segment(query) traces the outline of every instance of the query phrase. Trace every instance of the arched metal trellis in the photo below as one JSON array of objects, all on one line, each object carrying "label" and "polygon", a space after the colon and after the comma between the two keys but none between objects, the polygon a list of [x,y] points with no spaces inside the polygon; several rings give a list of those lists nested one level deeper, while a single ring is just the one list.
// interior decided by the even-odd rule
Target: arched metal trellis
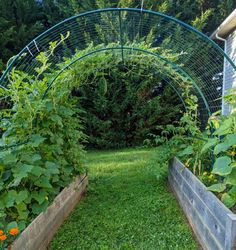
[{"label": "arched metal trellis", "polygon": [[[49,61],[52,68],[58,72],[51,82],[48,83],[48,90],[61,74],[65,70],[73,64],[92,54],[107,51],[119,51],[122,59],[124,60],[128,53],[145,53],[157,58],[161,65],[166,64],[181,76],[179,81],[184,78],[191,82],[194,90],[199,100],[199,109],[202,120],[206,120],[211,113],[221,108],[222,84],[221,80],[216,81],[214,76],[223,71],[224,57],[235,71],[236,67],[227,55],[223,52],[221,48],[206,36],[192,27],[174,18],[161,13],[141,9],[125,8],[120,8],[116,9],[110,8],[92,11],[74,16],[61,22],[40,35],[27,45],[12,61],[0,79],[1,87],[8,88],[8,76],[13,68],[21,70],[29,74],[35,74],[34,69],[41,64],[37,59],[39,52],[48,50],[50,42],[59,41],[62,35],[70,34],[63,44],[57,47],[54,53],[50,56]],[[171,85],[181,99],[181,90],[184,86],[178,84],[176,80],[171,79]],[[92,45],[93,49],[79,57],[75,58],[76,51],[83,51]],[[65,57],[71,57],[71,61],[61,69],[57,66],[63,62]],[[145,49],[142,48],[142,43],[146,45]],[[171,58],[171,55],[176,58]]]}]

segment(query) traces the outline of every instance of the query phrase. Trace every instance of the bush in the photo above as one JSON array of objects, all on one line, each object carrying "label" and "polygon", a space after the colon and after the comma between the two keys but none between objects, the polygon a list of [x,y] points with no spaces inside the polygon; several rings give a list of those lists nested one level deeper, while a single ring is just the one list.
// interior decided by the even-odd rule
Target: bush
[{"label": "bush", "polygon": [[80,86],[79,90],[74,90],[73,94],[80,97],[80,108],[84,110],[84,127],[86,127],[86,133],[88,136],[88,142],[87,146],[90,148],[117,148],[141,145],[149,133],[158,133],[157,125],[161,125],[170,123],[174,120],[178,120],[181,116],[181,112],[183,106],[174,90],[170,87],[169,82],[173,82],[173,79],[166,77],[164,81],[163,73],[164,69],[160,67],[156,59],[148,55],[142,54],[127,54],[123,62],[119,53],[97,53],[96,55],[87,58],[73,68],[77,71],[72,81],[78,81]]}]

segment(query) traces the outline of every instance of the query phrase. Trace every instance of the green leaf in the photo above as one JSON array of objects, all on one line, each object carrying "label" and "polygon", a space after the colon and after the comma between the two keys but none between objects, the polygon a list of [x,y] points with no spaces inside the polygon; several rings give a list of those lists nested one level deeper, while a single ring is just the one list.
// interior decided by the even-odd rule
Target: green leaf
[{"label": "green leaf", "polygon": [[217,158],[213,166],[212,174],[213,173],[221,176],[225,176],[231,173],[232,169],[231,162],[231,158],[227,156],[225,156]]},{"label": "green leaf", "polygon": [[23,175],[28,173],[32,171],[30,170],[32,170],[34,166],[33,165],[23,164],[23,165],[18,167],[18,169],[19,173]]},{"label": "green leaf", "polygon": [[222,152],[226,151],[228,147],[226,143],[222,142],[224,143],[221,143],[215,146],[214,150],[214,154],[216,155],[220,153],[221,152]]},{"label": "green leaf", "polygon": [[23,177],[21,176],[19,176],[13,179],[15,180],[10,184],[9,183],[9,187],[15,187],[19,186],[20,183]]},{"label": "green leaf", "polygon": [[225,179],[225,183],[231,185],[236,185],[236,168],[233,168],[231,173],[228,175],[227,176]]},{"label": "green leaf", "polygon": [[18,204],[22,202],[26,199],[28,198],[28,191],[26,190],[22,190],[24,191],[21,191],[17,194],[16,199],[16,203]]},{"label": "green leaf", "polygon": [[53,114],[55,115],[51,115],[50,118],[51,120],[62,127],[63,127],[63,124],[62,119],[59,115]]},{"label": "green leaf", "polygon": [[32,157],[32,161],[35,162],[41,160],[41,156],[38,154],[34,154]]},{"label": "green leaf", "polygon": [[18,212],[18,220],[26,220],[28,218],[29,212],[27,209],[27,207],[25,203],[22,202],[18,204],[17,203],[16,208]]},{"label": "green leaf", "polygon": [[224,191],[226,189],[226,185],[221,183],[216,183],[218,184],[214,184],[208,187],[207,188],[208,191],[217,192],[219,193]]},{"label": "green leaf", "polygon": [[45,211],[48,206],[49,202],[47,200],[45,201],[41,204],[38,204],[36,203],[32,205],[32,212],[37,215],[44,211]]},{"label": "green leaf", "polygon": [[38,134],[34,134],[31,139],[31,143],[30,141],[31,146],[36,147],[37,147],[47,139]]},{"label": "green leaf", "polygon": [[4,201],[6,208],[13,207],[14,204],[16,200],[17,194],[18,193],[14,190],[9,190],[4,199]]},{"label": "green leaf", "polygon": [[11,221],[13,222],[8,223],[6,229],[7,227],[7,231],[8,231],[13,228],[17,228],[18,226],[18,225],[16,221]]},{"label": "green leaf", "polygon": [[214,133],[214,135],[222,136],[223,135],[229,134],[231,132],[231,128],[233,125],[233,119],[234,118],[230,117],[226,119],[225,119],[219,127]]},{"label": "green leaf", "polygon": [[232,197],[234,198],[232,199],[236,199],[236,186],[233,186],[228,192],[228,194]]},{"label": "green leaf", "polygon": [[45,173],[45,169],[41,167],[37,166],[34,166],[32,170],[31,169],[31,174],[32,174],[38,177],[43,174]]},{"label": "green leaf", "polygon": [[4,171],[2,175],[2,179],[4,182],[8,180],[11,176],[12,173],[11,170],[7,170],[5,171]]},{"label": "green leaf", "polygon": [[193,148],[192,146],[189,146],[186,148],[178,154],[179,156],[190,155],[194,153]]},{"label": "green leaf", "polygon": [[31,195],[32,198],[36,200],[39,204],[41,204],[46,200],[46,196],[49,194],[44,190],[39,190],[41,191],[36,192],[38,191],[33,191]]},{"label": "green leaf", "polygon": [[203,147],[201,151],[202,154],[204,152],[211,148],[217,144],[218,140],[217,138],[212,138],[208,139],[208,141]]},{"label": "green leaf", "polygon": [[230,146],[234,146],[232,145],[236,144],[236,134],[228,134],[226,137],[226,141],[229,147]]},{"label": "green leaf", "polygon": [[234,206],[236,202],[236,199],[227,193],[226,193],[222,195],[221,200],[228,208],[230,208]]},{"label": "green leaf", "polygon": [[16,155],[13,154],[13,153],[9,153],[5,155],[2,160],[3,160],[4,165],[15,164],[17,162],[17,158]]},{"label": "green leaf", "polygon": [[12,182],[11,186],[15,186],[19,185],[19,184],[23,178],[28,177],[28,173],[30,173],[34,166],[25,164],[24,164],[20,166],[16,166],[18,167],[14,169],[14,179],[15,177],[13,184]]},{"label": "green leaf", "polygon": [[18,222],[19,230],[22,231],[26,228],[26,222],[23,220]]},{"label": "green leaf", "polygon": [[45,105],[47,111],[49,112],[53,110],[53,104],[51,100],[47,100],[47,101]]},{"label": "green leaf", "polygon": [[47,161],[46,160],[45,167],[48,168],[57,168],[58,166],[55,162]]},{"label": "green leaf", "polygon": [[60,172],[58,168],[59,166],[53,162],[51,162],[47,161],[45,165],[46,167],[46,174],[59,174]]},{"label": "green leaf", "polygon": [[52,186],[49,181],[49,179],[45,176],[41,176],[43,177],[39,177],[41,178],[35,182],[35,185],[39,187],[46,188],[52,188]]},{"label": "green leaf", "polygon": [[226,136],[224,142],[221,143],[217,145],[216,146],[214,150],[214,154],[216,154],[216,155],[227,150],[232,146],[236,144],[236,134],[230,134]]}]

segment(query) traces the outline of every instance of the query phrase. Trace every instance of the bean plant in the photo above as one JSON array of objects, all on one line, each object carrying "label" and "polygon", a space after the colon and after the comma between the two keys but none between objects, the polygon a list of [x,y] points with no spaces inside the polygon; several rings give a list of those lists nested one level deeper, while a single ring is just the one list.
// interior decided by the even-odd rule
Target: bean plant
[{"label": "bean plant", "polygon": [[[42,53],[36,58],[42,65],[34,70],[38,73],[34,75],[29,75],[23,72],[13,70],[9,77],[10,83],[7,89],[0,89],[1,97],[8,96],[9,107],[1,110],[1,118],[0,127],[2,132],[0,158],[0,228],[4,233],[12,225],[22,231],[26,225],[41,212],[45,210],[59,192],[72,181],[74,177],[82,172],[83,156],[83,151],[82,142],[85,138],[82,132],[82,128],[80,116],[80,111],[77,106],[78,99],[72,96],[67,81],[53,86],[45,97],[44,94],[48,86],[49,80],[52,76],[42,73],[49,72],[50,66],[48,63],[48,59],[56,47],[58,43],[52,43],[49,51]],[[4,245],[12,239],[4,238]]]}]

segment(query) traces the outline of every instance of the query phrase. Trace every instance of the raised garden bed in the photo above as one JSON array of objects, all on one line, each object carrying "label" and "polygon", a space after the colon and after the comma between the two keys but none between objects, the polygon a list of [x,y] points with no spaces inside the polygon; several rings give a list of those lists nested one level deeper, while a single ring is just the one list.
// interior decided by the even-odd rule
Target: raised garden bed
[{"label": "raised garden bed", "polygon": [[236,250],[236,215],[225,206],[213,193],[209,192],[204,184],[175,157],[170,164],[169,171],[169,183],[186,215],[203,249],[216,250]]},{"label": "raised garden bed", "polygon": [[49,243],[60,226],[76,205],[80,200],[85,191],[86,187],[88,183],[88,178],[86,174],[78,176],[75,181],[61,191],[50,206],[43,212],[36,217],[32,222],[21,234],[13,243],[8,249],[14,250],[18,250],[22,249],[27,250],[42,250],[46,249]]}]

